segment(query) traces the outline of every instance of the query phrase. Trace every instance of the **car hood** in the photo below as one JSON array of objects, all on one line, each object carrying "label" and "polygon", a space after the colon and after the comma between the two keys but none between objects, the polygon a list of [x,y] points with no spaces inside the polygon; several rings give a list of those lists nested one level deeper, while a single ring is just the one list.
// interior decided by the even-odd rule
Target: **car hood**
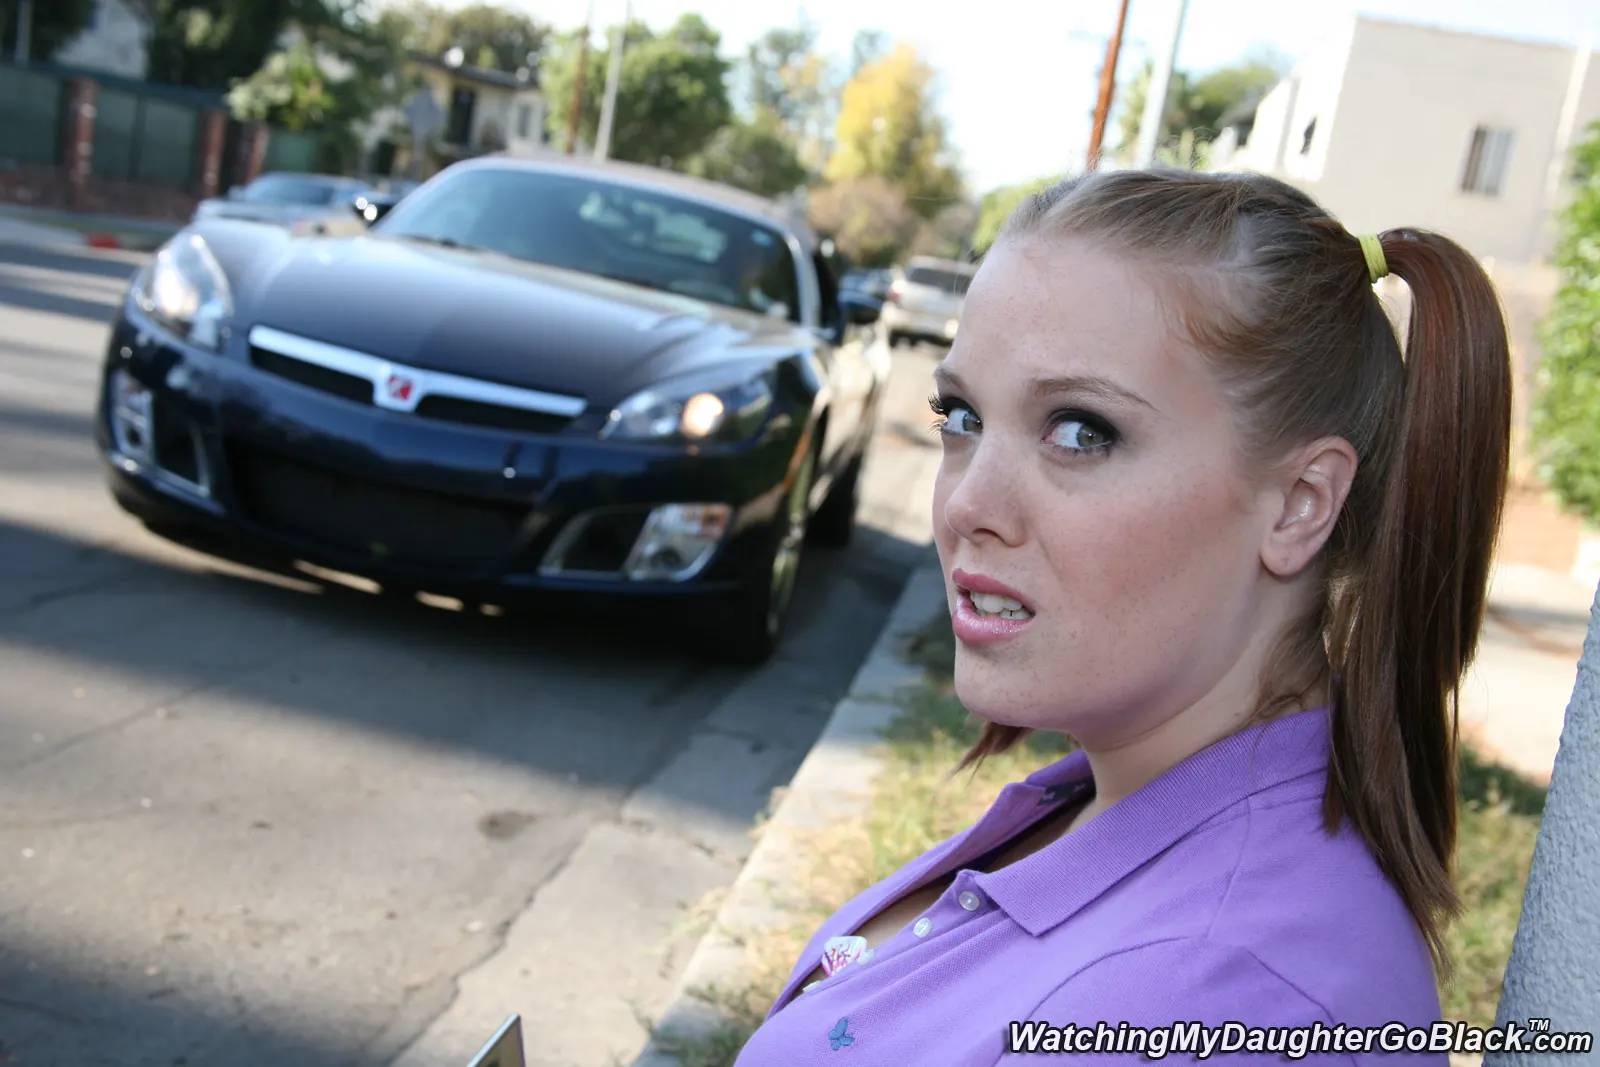
[{"label": "car hood", "polygon": [[416,367],[610,402],[650,381],[785,344],[792,348],[799,336],[796,324],[591,276],[493,255],[365,235],[348,238],[316,238],[291,241],[275,265],[257,275],[240,309],[250,325],[265,325]]}]

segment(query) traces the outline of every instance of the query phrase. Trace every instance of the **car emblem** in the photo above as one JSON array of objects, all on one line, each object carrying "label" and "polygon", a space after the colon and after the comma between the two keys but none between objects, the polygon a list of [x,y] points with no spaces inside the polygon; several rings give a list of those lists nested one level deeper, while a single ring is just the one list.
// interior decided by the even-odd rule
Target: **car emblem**
[{"label": "car emblem", "polygon": [[391,399],[399,403],[404,404],[409,402],[415,389],[415,381],[397,373],[391,373],[385,385]]},{"label": "car emblem", "polygon": [[423,391],[420,377],[391,369],[383,378],[376,398],[379,406],[395,410],[406,411],[413,411],[419,402]]}]

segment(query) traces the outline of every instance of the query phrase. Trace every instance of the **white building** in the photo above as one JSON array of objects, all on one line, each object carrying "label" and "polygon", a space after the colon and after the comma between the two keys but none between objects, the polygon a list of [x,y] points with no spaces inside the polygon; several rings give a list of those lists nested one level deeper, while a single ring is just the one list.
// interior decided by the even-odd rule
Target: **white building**
[{"label": "white building", "polygon": [[1508,264],[1533,263],[1547,255],[1553,234],[1549,190],[1552,161],[1565,160],[1563,112],[1573,104],[1573,140],[1600,115],[1600,63],[1586,66],[1574,47],[1479,35],[1362,16],[1351,19],[1261,101],[1251,122],[1226,132],[1215,146],[1211,168],[1254,170],[1272,174],[1303,188],[1356,233],[1407,225],[1446,233],[1482,258]]}]

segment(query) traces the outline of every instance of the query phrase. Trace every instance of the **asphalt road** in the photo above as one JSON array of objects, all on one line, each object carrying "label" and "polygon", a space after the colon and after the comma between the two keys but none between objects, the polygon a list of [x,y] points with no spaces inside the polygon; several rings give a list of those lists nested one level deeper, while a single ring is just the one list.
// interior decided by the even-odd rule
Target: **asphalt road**
[{"label": "asphalt road", "polygon": [[[643,628],[563,618],[491,617],[379,597],[296,573],[261,570],[160,540],[115,508],[104,491],[91,437],[91,406],[107,324],[137,255],[0,245],[0,1064],[378,1067],[427,1044],[447,1066],[487,1033],[446,1032],[441,1019],[523,1013],[532,1063],[590,1067],[625,1061],[646,1037],[641,1019],[659,1011],[688,953],[694,904],[731,881],[751,844],[747,831],[775,788],[790,778],[874,639],[927,535],[926,473],[937,454],[924,430],[930,352],[897,352],[895,390],[868,473],[861,535],[848,551],[808,555],[789,645],[760,671],[709,666]],[[516,973],[523,984],[477,983],[475,974]]]}]

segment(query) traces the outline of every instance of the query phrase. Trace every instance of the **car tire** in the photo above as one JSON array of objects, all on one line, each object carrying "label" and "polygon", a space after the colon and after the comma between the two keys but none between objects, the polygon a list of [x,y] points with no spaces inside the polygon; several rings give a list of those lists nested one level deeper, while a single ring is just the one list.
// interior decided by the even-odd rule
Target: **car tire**
[{"label": "car tire", "polygon": [[857,452],[841,475],[833,484],[825,501],[812,517],[808,530],[809,539],[814,543],[830,548],[844,548],[852,541],[859,507],[860,485],[865,459],[865,449]]},{"label": "car tire", "polygon": [[791,607],[808,527],[809,498],[815,475],[816,450],[809,448],[778,513],[767,530],[762,572],[730,597],[723,612],[719,612],[706,638],[711,652],[724,661],[743,666],[758,666],[770,659],[782,641]]}]

